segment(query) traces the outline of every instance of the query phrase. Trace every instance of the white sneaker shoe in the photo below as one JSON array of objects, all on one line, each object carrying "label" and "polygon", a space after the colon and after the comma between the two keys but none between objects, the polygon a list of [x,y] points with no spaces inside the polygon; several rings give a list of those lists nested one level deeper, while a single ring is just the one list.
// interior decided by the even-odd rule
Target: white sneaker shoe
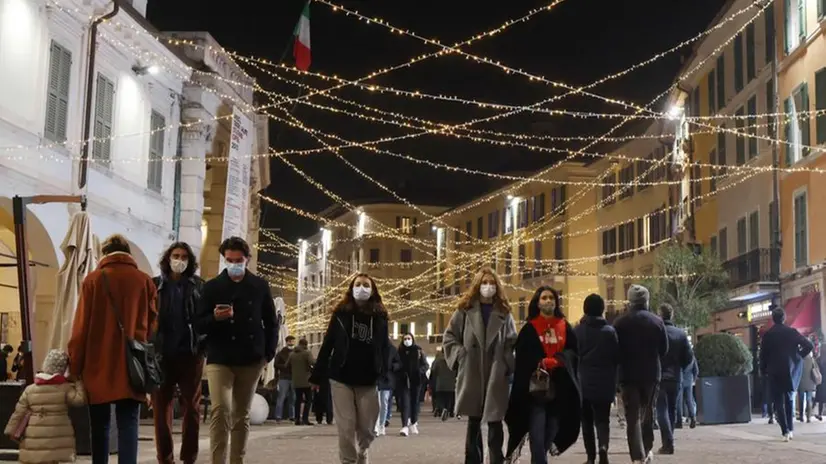
[{"label": "white sneaker shoe", "polygon": [[400,430],[400,436],[406,437],[409,436],[409,428],[406,426]]},{"label": "white sneaker shoe", "polygon": [[789,434],[788,433],[784,435],[783,436],[782,438],[783,442],[789,442],[791,438]]},{"label": "white sneaker shoe", "polygon": [[410,425],[409,429],[412,434],[414,435],[418,435],[419,433],[417,423],[413,423],[415,424]]},{"label": "white sneaker shoe", "polygon": [[376,436],[385,436],[386,434],[386,430],[384,426],[380,426],[377,430]]},{"label": "white sneaker shoe", "polygon": [[793,438],[793,432],[789,431],[791,432],[788,432],[788,436],[789,440],[793,440],[794,436]]}]

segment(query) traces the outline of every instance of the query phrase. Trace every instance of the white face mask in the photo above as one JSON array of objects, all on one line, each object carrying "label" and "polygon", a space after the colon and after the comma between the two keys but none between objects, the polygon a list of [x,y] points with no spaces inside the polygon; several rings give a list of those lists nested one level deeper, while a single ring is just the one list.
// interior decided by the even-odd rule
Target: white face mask
[{"label": "white face mask", "polygon": [[172,259],[170,261],[170,267],[172,271],[177,274],[181,274],[186,270],[188,265],[188,261],[184,260]]},{"label": "white face mask", "polygon": [[480,293],[482,297],[487,298],[492,298],[496,293],[496,285],[490,284],[482,284],[480,287]]},{"label": "white face mask", "polygon": [[367,301],[371,297],[372,291],[372,287],[366,287],[358,286],[353,288],[353,296],[356,301],[362,302]]},{"label": "white face mask", "polygon": [[408,347],[412,346],[413,342],[411,339],[405,339],[404,341],[403,339],[403,344],[407,347]]}]

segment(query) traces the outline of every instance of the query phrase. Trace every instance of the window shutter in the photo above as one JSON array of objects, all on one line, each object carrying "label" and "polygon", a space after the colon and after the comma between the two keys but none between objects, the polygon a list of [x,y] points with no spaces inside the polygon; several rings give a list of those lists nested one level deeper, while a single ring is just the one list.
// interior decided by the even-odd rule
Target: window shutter
[{"label": "window shutter", "polygon": [[716,99],[715,90],[716,82],[715,71],[711,70],[708,76],[708,101],[709,113],[710,115],[716,112],[717,108],[716,103]]},{"label": "window shutter", "polygon": [[792,38],[790,32],[792,29],[792,21],[791,0],[784,0],[784,21],[785,25],[784,30],[784,47],[787,54],[790,52],[792,45]]},{"label": "window shutter", "polygon": [[[775,113],[775,102],[774,81],[770,78],[766,85],[766,108],[768,109],[767,113]],[[767,136],[772,139],[777,138],[775,133],[776,131],[777,116],[769,116],[768,119]]]},{"label": "window shutter", "polygon": [[628,242],[628,249],[631,257],[635,254],[634,226],[634,222],[632,221],[626,224],[627,231],[626,235]]},{"label": "window shutter", "polygon": [[807,35],[806,22],[806,0],[797,0],[797,6],[798,10],[797,12],[798,16],[799,34],[800,43],[804,43]]},{"label": "window shutter", "polygon": [[412,220],[412,225],[413,225],[412,229],[412,233],[414,236],[417,235],[417,219],[415,216]]},{"label": "window shutter", "polygon": [[68,110],[69,88],[71,73],[71,53],[53,40],[50,47],[50,55],[47,98],[46,117],[44,135],[47,139],[61,143],[66,141],[66,137]]},{"label": "window shutter", "polygon": [[164,133],[165,123],[165,118],[156,111],[152,111],[150,121],[151,134],[150,135],[150,145],[147,186],[150,189],[157,192],[162,192],[163,174],[163,169],[164,165],[163,160],[165,131]]},{"label": "window shutter", "polygon": [[803,114],[800,119],[801,135],[802,156],[806,157],[810,153],[811,137],[810,131],[811,127],[809,94],[808,89],[808,83],[803,83],[800,88],[801,102],[802,107],[797,110]]},{"label": "window shutter", "polygon": [[114,98],[114,84],[108,79],[101,74],[98,74],[96,87],[95,108],[95,118],[93,150],[93,158],[98,161],[108,166],[111,159],[111,147],[112,125]]},{"label": "window shutter", "polygon": [[739,93],[743,88],[743,38],[742,34],[738,34],[735,38],[733,47],[734,57],[734,81],[735,93]]},{"label": "window shutter", "polygon": [[718,132],[717,137],[717,154],[718,156],[717,161],[719,166],[727,166],[726,145],[726,132]]},{"label": "window shutter", "polygon": [[[745,138],[741,135],[735,135],[736,161],[737,166],[745,164],[746,157],[745,150]],[[743,116],[745,115],[743,107],[739,107],[735,113],[735,128],[738,133],[743,133],[744,121]]]},{"label": "window shutter", "polygon": [[765,9],[764,17],[765,21],[764,34],[765,32],[765,63],[767,64],[773,62],[776,48],[775,39],[775,30],[776,24],[774,10],[774,2]]},{"label": "window shutter", "polygon": [[815,75],[815,100],[815,108],[818,112],[816,118],[816,143],[821,144],[826,143],[826,68],[821,68]]},{"label": "window shutter", "polygon": [[718,174],[717,161],[717,157],[716,150],[712,149],[709,155],[709,163],[711,166],[709,169],[710,176],[709,183],[710,184],[709,188],[710,192],[716,192],[716,177],[714,177]]},{"label": "window shutter", "polygon": [[749,219],[749,249],[752,250],[759,248],[759,214],[756,210],[750,214]]},{"label": "window shutter", "polygon": [[[752,22],[747,25],[746,30],[746,64],[747,82],[751,82],[756,76],[755,37],[755,24]],[[770,44],[766,45],[770,47]]]},{"label": "window shutter", "polygon": [[718,110],[723,109],[726,104],[725,65],[725,56],[723,52],[717,59],[716,75],[717,79],[717,106]]},{"label": "window shutter", "polygon": [[396,216],[396,229],[399,230],[401,229],[401,218],[400,216]]},{"label": "window shutter", "polygon": [[745,254],[747,247],[747,224],[745,218],[742,218],[737,221],[737,248],[738,256]]},{"label": "window shutter", "polygon": [[749,98],[747,105],[747,112],[749,116],[746,121],[749,127],[747,132],[750,136],[748,139],[748,158],[751,159],[757,156],[758,146],[756,135],[757,135],[756,123],[757,125],[757,118],[753,115],[757,115],[757,103],[756,96],[753,96]]},{"label": "window shutter", "polygon": [[[786,121],[784,125],[784,140],[783,148],[785,152],[785,161],[786,167],[790,167],[792,163],[791,162],[791,151],[793,147],[790,145],[791,139],[791,130],[792,126],[790,121]],[[789,97],[784,100],[784,113],[787,115],[791,114],[792,110],[792,97]]]}]

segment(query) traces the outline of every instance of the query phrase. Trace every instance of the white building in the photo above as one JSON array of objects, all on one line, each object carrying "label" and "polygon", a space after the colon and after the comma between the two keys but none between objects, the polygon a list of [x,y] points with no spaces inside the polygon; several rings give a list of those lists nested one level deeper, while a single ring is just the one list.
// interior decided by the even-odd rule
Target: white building
[{"label": "white building", "polygon": [[[101,0],[0,0],[0,220],[0,263],[15,263],[12,196],[87,194],[92,233],[100,240],[113,233],[123,233],[130,241],[134,257],[143,272],[158,274],[158,259],[165,248],[176,239],[188,241],[199,251],[208,242],[216,255],[220,238],[224,199],[220,182],[226,183],[226,161],[208,162],[210,156],[227,157],[229,131],[233,104],[248,108],[252,103],[251,79],[224,56],[199,57],[172,50],[145,19],[146,0],[123,2],[117,15],[99,27],[94,78],[90,155],[87,190],[81,191],[78,185],[91,18],[112,11],[112,3]],[[35,296],[35,345],[51,314],[56,284],[55,275],[64,257],[60,248],[77,205],[55,204],[29,206],[27,216],[30,259],[37,263],[31,275]],[[0,275],[0,342],[16,344],[20,338],[17,280],[14,268],[2,267]],[[267,161],[256,158],[250,167],[247,238],[257,238],[257,191],[270,182]],[[267,141],[266,120],[254,116],[253,150]],[[202,254],[204,277],[218,273],[217,257]],[[234,91],[221,80],[242,81],[244,90]],[[160,158],[171,159],[178,157],[191,160],[182,162],[149,162]],[[201,64],[199,77],[193,77],[191,66]],[[205,33],[197,36],[218,45]],[[217,88],[211,94],[202,86]],[[204,122],[186,125],[196,118]]]}]

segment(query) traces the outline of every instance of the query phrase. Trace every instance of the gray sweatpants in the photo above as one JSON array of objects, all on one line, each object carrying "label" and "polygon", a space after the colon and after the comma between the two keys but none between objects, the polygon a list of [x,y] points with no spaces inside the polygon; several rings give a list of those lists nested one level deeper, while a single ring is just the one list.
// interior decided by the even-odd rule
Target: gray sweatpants
[{"label": "gray sweatpants", "polygon": [[353,387],[331,380],[331,388],[335,421],[337,426],[339,439],[339,454],[341,464],[368,464],[368,449],[375,437],[374,430],[379,412],[379,398],[376,386],[364,387]]}]

